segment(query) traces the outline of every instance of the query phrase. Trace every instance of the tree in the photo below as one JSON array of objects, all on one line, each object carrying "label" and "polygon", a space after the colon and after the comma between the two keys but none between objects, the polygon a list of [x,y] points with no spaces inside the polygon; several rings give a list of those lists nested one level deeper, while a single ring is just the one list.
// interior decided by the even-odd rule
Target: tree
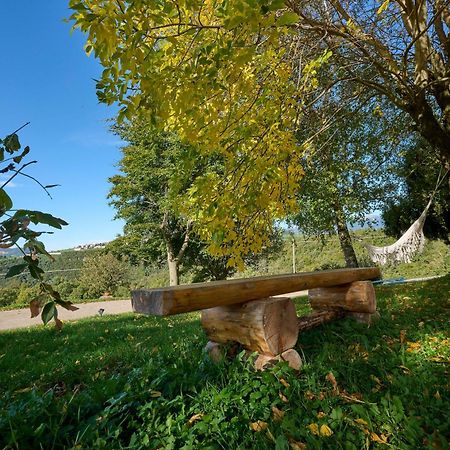
[{"label": "tree", "polygon": [[[418,140],[407,151],[396,167],[397,180],[400,187],[396,196],[384,206],[382,215],[386,234],[399,238],[420,215],[426,206],[436,187],[437,180],[445,174],[441,165],[431,156],[426,142]],[[434,197],[424,225],[424,232],[427,238],[440,238],[450,244],[450,186],[443,180]]]},{"label": "tree", "polygon": [[[124,234],[115,246],[119,245],[136,260],[148,263],[161,262],[161,257],[165,255],[169,272],[170,285],[179,285],[179,268],[183,260],[193,233],[193,222],[174,211],[173,200],[177,193],[186,189],[191,179],[189,168],[180,164],[187,152],[192,150],[181,144],[174,135],[157,131],[146,122],[137,119],[126,124],[113,126],[113,131],[129,144],[122,149],[123,157],[119,164],[120,174],[109,178],[112,185],[109,195],[110,203],[117,209],[116,217],[125,220]],[[174,173],[178,176],[175,188],[172,182]]]},{"label": "tree", "polygon": [[115,295],[120,287],[129,287],[130,281],[129,266],[116,258],[110,253],[105,253],[86,257],[83,264],[79,280],[79,286],[88,298],[96,298],[107,292]]},{"label": "tree", "polygon": [[24,127],[22,127],[0,140],[0,173],[6,175],[6,179],[0,187],[0,248],[6,248],[17,247],[23,256],[22,262],[10,267],[5,277],[10,278],[28,270],[32,278],[38,282],[39,291],[37,296],[30,303],[31,315],[36,318],[42,310],[41,316],[45,325],[53,318],[56,326],[59,330],[63,324],[58,318],[56,304],[70,310],[78,310],[71,302],[63,300],[60,295],[44,278],[44,271],[40,264],[40,254],[52,258],[46,250],[44,244],[37,238],[48,232],[31,230],[30,224],[42,224],[59,230],[68,223],[63,220],[41,211],[23,209],[17,210],[13,209],[13,201],[5,189],[17,176],[27,177],[35,182],[50,196],[49,190],[56,185],[44,185],[24,171],[27,167],[38,162],[33,160],[23,163],[30,151],[29,147],[22,148],[17,133]]},{"label": "tree", "polygon": [[347,99],[341,87],[336,87],[325,94],[319,103],[310,111],[303,135],[312,135],[318,123],[326,123],[328,118],[339,109],[339,118],[333,120],[314,138],[314,150],[306,156],[303,164],[305,175],[300,184],[298,199],[300,205],[299,212],[290,218],[291,222],[298,226],[304,234],[319,236],[337,233],[347,267],[357,267],[358,263],[347,223],[364,225],[368,214],[382,207],[385,201],[393,195],[396,190],[392,168],[398,159],[398,155],[411,139],[410,133],[403,126],[402,114],[387,105],[380,104],[378,99],[371,97],[365,98]]},{"label": "tree", "polygon": [[273,230],[274,220],[296,209],[296,191],[303,172],[300,162],[306,146],[296,141],[295,132],[301,119],[304,93],[314,88],[317,71],[331,56],[330,51],[320,52],[311,62],[294,57],[298,41],[294,26],[298,17],[279,0],[232,2],[194,1],[190,2],[148,1],[142,2],[91,0],[71,0],[73,25],[88,34],[86,52],[93,51],[105,68],[96,87],[99,99],[109,104],[118,102],[121,107],[120,116],[130,118],[139,112],[196,146],[200,153],[221,160],[219,167],[210,166],[178,200],[188,218],[202,217],[195,226],[202,240],[209,243],[209,251],[216,256],[230,255],[229,264],[243,265],[242,255],[261,250]]},{"label": "tree", "polygon": [[[298,143],[293,136],[301,121],[305,94],[317,85],[317,69],[332,56],[341,67],[329,84],[351,80],[384,97],[411,116],[418,130],[448,168],[450,161],[450,97],[448,71],[449,58],[448,31],[450,16],[448,1],[403,0],[378,2],[328,0],[321,2],[302,2],[273,0],[232,2],[195,1],[187,2],[72,0],[74,26],[89,34],[85,50],[95,52],[105,69],[97,85],[99,99],[107,103],[119,102],[122,116],[129,116],[139,109],[199,145],[204,152],[217,155],[225,160],[223,175],[210,171],[198,178],[186,197],[182,199],[190,216],[201,215],[205,218],[200,234],[212,243],[210,250],[217,254],[235,253],[232,262],[239,261],[242,251],[260,249],[275,219],[295,210],[297,184],[303,173],[300,162],[308,143]],[[314,34],[316,57],[311,60],[304,57]]]},{"label": "tree", "polygon": [[[114,241],[109,247],[117,254],[127,255],[133,263],[143,263],[147,265],[161,264],[165,259],[169,270],[170,284],[175,285],[179,283],[180,270],[192,270],[194,274],[194,281],[225,279],[234,273],[235,269],[228,264],[226,258],[208,255],[205,250],[207,246],[194,231],[193,222],[177,210],[176,198],[190,188],[196,178],[211,166],[216,166],[219,171],[220,161],[203,157],[197,152],[194,164],[189,164],[187,156],[197,151],[191,146],[182,144],[175,135],[158,131],[147,122],[136,119],[128,123],[114,126],[113,130],[128,144],[122,149],[123,157],[119,164],[121,173],[110,178],[112,185],[109,197],[117,212],[116,216],[125,220],[124,234]],[[262,253],[268,254],[276,247],[275,233],[272,234],[269,247]],[[244,260],[248,264],[253,264],[258,257],[247,255]]]},{"label": "tree", "polygon": [[443,165],[450,169],[450,80],[448,76],[450,60],[450,2],[446,0],[386,0],[382,2],[358,0],[354,1],[326,0],[321,2],[303,2],[287,1],[288,8],[298,16],[295,26],[299,31],[308,33],[308,39],[313,34],[320,39],[324,47],[333,51],[333,57],[340,67],[335,80],[357,82],[367,89],[384,97],[412,118],[418,131],[429,144],[428,151],[437,155]]}]

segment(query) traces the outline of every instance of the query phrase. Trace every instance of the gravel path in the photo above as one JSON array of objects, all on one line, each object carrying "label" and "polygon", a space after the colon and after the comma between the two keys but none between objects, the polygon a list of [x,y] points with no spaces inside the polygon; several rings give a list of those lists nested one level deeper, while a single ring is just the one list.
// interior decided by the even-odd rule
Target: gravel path
[{"label": "gravel path", "polygon": [[[58,309],[58,317],[63,321],[71,321],[94,316],[99,314],[99,310],[103,309],[103,316],[120,314],[125,313],[132,312],[131,301],[128,299],[124,300],[116,300],[82,303],[75,304],[79,309],[76,311],[68,311],[60,307]],[[40,317],[30,318],[30,310],[28,308],[6,311],[0,311],[0,331],[42,325],[42,321]],[[280,297],[289,297],[293,298],[298,296],[307,295],[307,291],[302,291],[280,295]]]}]

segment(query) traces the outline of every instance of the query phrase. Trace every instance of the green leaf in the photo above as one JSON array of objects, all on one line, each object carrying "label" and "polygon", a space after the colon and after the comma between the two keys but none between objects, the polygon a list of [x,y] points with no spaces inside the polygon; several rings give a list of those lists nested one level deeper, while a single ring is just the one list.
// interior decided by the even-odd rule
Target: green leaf
[{"label": "green leaf", "polygon": [[56,308],[54,302],[48,302],[44,307],[41,314],[42,320],[45,326],[52,318],[56,317]]},{"label": "green leaf", "polygon": [[281,26],[286,26],[294,24],[298,22],[299,18],[298,14],[291,12],[285,12],[277,19],[276,24],[276,25]]},{"label": "green leaf", "polygon": [[17,134],[14,133],[6,137],[4,141],[4,145],[6,149],[9,153],[12,153],[20,149],[20,143]]},{"label": "green leaf", "polygon": [[44,272],[45,271],[36,265],[29,265],[29,269],[30,275],[34,278],[38,280],[40,280],[42,279],[42,275]]},{"label": "green leaf", "polygon": [[4,189],[0,189],[0,209],[4,211],[7,211],[11,209],[13,205],[13,203],[11,199]]},{"label": "green leaf", "polygon": [[25,156],[29,153],[30,149],[29,146],[26,146],[21,154],[13,158],[13,161],[17,164],[19,164]]},{"label": "green leaf", "polygon": [[24,263],[12,266],[11,266],[5,276],[5,278],[9,278],[17,275],[23,272],[28,266],[28,264],[27,263]]},{"label": "green leaf", "polygon": [[55,217],[50,214],[39,211],[27,210],[18,210],[13,217],[16,219],[19,218],[26,217],[30,218],[28,219],[35,224],[39,223],[48,225],[54,228],[62,229],[62,226],[68,225],[68,223],[62,219]]}]

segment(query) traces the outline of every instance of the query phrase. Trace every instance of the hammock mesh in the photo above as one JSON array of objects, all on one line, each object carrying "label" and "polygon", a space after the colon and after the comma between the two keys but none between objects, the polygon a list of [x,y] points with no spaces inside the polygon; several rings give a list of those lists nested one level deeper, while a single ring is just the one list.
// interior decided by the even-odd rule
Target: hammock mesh
[{"label": "hammock mesh", "polygon": [[373,262],[380,265],[400,263],[410,263],[416,254],[422,252],[425,242],[425,237],[423,232],[423,228],[431,201],[431,200],[420,216],[400,238],[395,243],[388,246],[379,247],[366,244],[364,245],[367,249],[370,257]]}]

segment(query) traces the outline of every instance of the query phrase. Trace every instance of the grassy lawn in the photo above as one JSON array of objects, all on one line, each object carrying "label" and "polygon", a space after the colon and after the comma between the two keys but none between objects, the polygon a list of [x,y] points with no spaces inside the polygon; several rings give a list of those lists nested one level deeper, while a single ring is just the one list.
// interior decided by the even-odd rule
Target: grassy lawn
[{"label": "grassy lawn", "polygon": [[[199,324],[199,314],[192,314],[163,319],[130,315],[89,319],[67,324],[59,334],[52,328],[38,328],[0,333],[0,448],[78,448],[251,449],[342,449],[386,448],[401,449],[447,449],[449,436],[449,310],[450,276],[419,284],[382,287],[376,290],[382,319],[370,328],[347,319],[300,335],[297,348],[305,362],[299,375],[283,365],[263,373],[256,373],[242,357],[214,366],[204,355],[202,349],[206,341]],[[305,300],[298,300],[299,311],[306,311]]]}]

